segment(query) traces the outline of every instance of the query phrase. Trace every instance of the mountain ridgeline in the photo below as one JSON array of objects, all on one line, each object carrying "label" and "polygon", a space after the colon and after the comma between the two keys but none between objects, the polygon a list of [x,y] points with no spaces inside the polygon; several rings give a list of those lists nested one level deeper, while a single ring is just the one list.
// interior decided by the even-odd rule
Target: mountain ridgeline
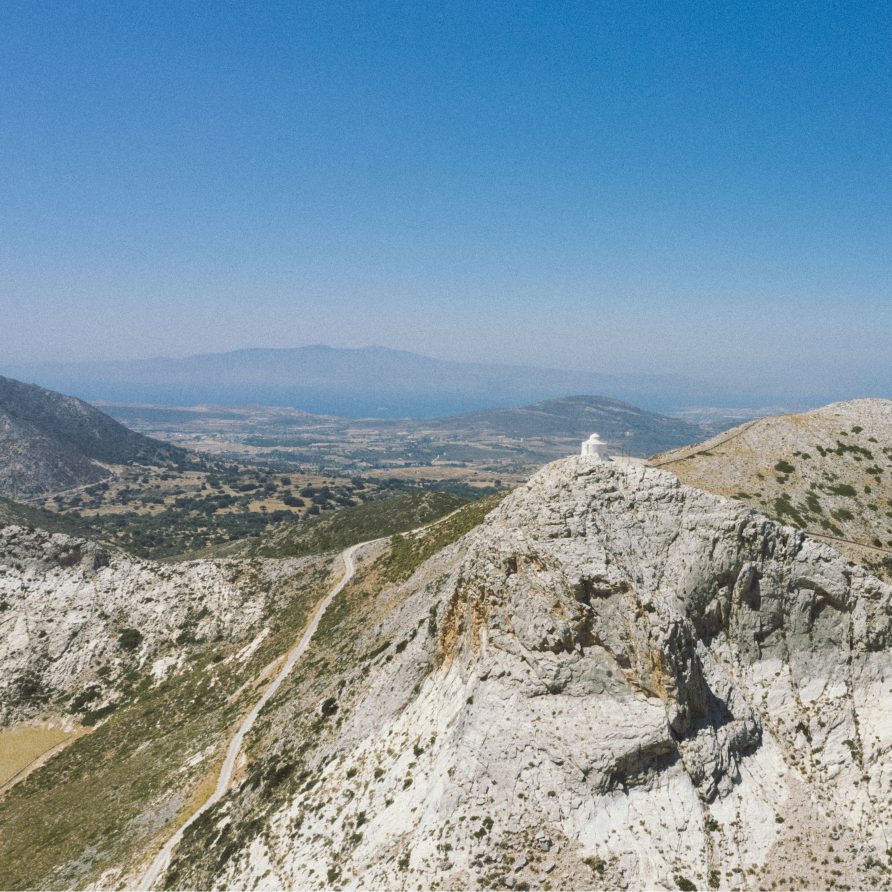
[{"label": "mountain ridgeline", "polygon": [[870,567],[875,573],[892,578],[892,400],[864,399],[825,406],[807,413],[770,416],[745,424],[695,446],[654,456],[653,464],[677,475],[684,483],[743,501],[779,521],[807,531],[811,535],[828,542],[847,556]]},{"label": "mountain ridgeline", "polygon": [[27,498],[98,482],[111,476],[106,464],[181,465],[190,461],[186,450],[138,434],[82,400],[0,376],[0,496]]}]

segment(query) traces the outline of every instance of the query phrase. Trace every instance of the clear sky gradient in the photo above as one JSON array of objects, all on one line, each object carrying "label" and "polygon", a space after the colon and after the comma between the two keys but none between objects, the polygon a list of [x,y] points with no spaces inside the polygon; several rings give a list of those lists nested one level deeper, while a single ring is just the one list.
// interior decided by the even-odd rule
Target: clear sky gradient
[{"label": "clear sky gradient", "polygon": [[679,372],[732,383],[800,379],[805,387],[835,385],[892,396],[892,17],[887,3],[593,3],[88,2],[5,2],[0,7],[0,354],[11,361],[175,355],[257,346],[381,344],[451,358],[630,372]]}]

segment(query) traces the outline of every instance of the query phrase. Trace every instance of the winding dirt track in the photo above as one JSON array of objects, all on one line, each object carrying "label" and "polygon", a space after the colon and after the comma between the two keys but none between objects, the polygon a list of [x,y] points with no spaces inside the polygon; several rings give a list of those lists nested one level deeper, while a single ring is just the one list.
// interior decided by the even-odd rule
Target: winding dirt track
[{"label": "winding dirt track", "polygon": [[321,602],[299,642],[288,652],[285,662],[247,716],[243,719],[230,743],[213,793],[185,822],[165,844],[156,856],[138,884],[138,889],[147,890],[152,888],[169,865],[172,855],[187,829],[205,812],[223,798],[230,788],[235,771],[237,760],[244,740],[264,707],[274,695],[306,651],[326,610],[333,599],[342,591],[355,572],[354,555],[358,549],[370,543],[364,542],[348,547],[341,554],[345,567],[344,575]]},{"label": "winding dirt track", "polygon": [[[173,853],[188,828],[200,816],[224,797],[231,786],[237,761],[244,739],[250,731],[260,713],[305,653],[330,603],[343,589],[353,576],[355,571],[354,556],[360,548],[391,538],[386,536],[354,544],[345,549],[341,554],[345,569],[344,575],[318,606],[314,615],[297,645],[288,652],[285,662],[250,712],[241,723],[231,741],[213,793],[184,823],[165,844],[155,857],[136,888],[140,890],[150,890],[163,874],[170,862]],[[425,530],[443,523],[461,510],[462,506],[429,523],[415,528],[403,534],[415,536]]]}]

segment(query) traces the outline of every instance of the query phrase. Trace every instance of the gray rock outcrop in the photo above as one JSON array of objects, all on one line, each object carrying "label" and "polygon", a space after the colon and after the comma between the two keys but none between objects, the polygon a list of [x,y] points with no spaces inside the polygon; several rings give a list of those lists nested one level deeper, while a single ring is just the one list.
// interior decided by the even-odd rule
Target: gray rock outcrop
[{"label": "gray rock outcrop", "polygon": [[[302,757],[313,780],[278,800],[262,800],[245,784],[230,793],[203,837],[199,834],[180,853],[177,882],[224,888],[321,888],[333,882],[365,888],[468,887],[550,883],[554,888],[765,887],[776,881],[820,887],[834,883],[876,888],[888,885],[889,794],[892,787],[892,666],[889,659],[891,589],[829,548],[732,501],[683,485],[671,473],[573,458],[549,465],[503,502],[480,527],[424,565],[401,589],[383,594],[391,605],[378,626],[355,635],[404,643],[342,678],[336,736]],[[226,825],[248,827],[219,862],[214,855]],[[283,758],[298,746],[283,723],[277,747]]]},{"label": "gray rock outcrop", "polygon": [[300,561],[192,561],[169,566],[141,560],[84,539],[11,525],[0,528],[0,726],[35,715],[97,711],[116,701],[127,677],[151,672],[157,681],[181,665],[195,647],[215,641],[238,641],[256,628],[274,604],[276,583],[292,574]]}]

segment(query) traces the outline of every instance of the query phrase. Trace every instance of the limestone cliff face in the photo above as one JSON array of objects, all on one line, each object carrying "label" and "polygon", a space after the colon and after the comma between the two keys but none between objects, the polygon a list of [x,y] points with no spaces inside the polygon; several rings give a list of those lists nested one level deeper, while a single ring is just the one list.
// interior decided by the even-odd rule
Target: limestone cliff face
[{"label": "limestone cliff face", "polygon": [[[869,888],[886,885],[889,792],[892,785],[892,666],[889,655],[891,589],[829,548],[732,501],[682,485],[671,473],[576,458],[549,465],[509,497],[480,527],[423,566],[402,588],[379,596],[388,606],[375,628],[355,630],[372,656],[340,679],[337,729],[314,745],[295,738],[286,703],[270,719],[278,760],[300,752],[303,780],[271,798],[248,782],[235,789],[174,860],[175,884],[257,888],[320,888],[332,883],[371,888],[504,886],[675,888],[683,877],[701,887],[762,887],[775,881],[821,887],[836,882]],[[382,639],[402,642],[385,653],[371,646]]]},{"label": "limestone cliff face", "polygon": [[272,598],[273,582],[293,572],[295,561],[269,562],[196,561],[167,566],[131,557],[86,540],[17,526],[0,527],[0,725],[35,715],[98,711],[117,700],[126,681],[151,669],[157,680],[183,663],[194,646],[219,640],[233,641],[245,636],[260,621]]}]

